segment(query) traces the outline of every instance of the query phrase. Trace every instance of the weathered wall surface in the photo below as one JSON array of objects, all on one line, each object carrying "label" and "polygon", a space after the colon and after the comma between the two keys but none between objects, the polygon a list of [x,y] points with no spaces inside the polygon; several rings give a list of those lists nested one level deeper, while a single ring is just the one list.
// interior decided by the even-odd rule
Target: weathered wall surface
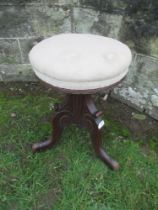
[{"label": "weathered wall surface", "polygon": [[120,40],[128,45],[133,50],[133,61],[130,67],[129,73],[125,81],[113,91],[113,96],[136,108],[149,114],[158,120],[158,1],[152,0],[65,0],[0,0],[0,80],[3,81],[18,80],[29,81],[36,80],[29,64],[27,55],[32,46],[42,38],[52,36],[52,35],[64,32],[93,33],[111,37]]}]

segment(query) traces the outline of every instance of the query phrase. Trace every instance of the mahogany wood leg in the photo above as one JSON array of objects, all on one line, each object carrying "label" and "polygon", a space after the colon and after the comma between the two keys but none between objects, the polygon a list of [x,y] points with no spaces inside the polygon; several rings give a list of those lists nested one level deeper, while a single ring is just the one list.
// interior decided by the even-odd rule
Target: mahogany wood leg
[{"label": "mahogany wood leg", "polygon": [[101,132],[101,131],[98,127],[99,123],[104,122],[101,120],[97,120],[97,121],[93,118],[88,116],[87,121],[89,125],[88,126],[90,130],[92,142],[94,149],[97,155],[104,163],[108,165],[108,167],[112,169],[113,170],[117,170],[119,169],[119,165],[117,161],[113,160],[105,151],[102,147]]},{"label": "mahogany wood leg", "polygon": [[63,129],[64,125],[65,122],[69,120],[69,112],[65,111],[61,111],[56,114],[55,115],[52,120],[52,123],[53,131],[52,135],[48,140],[36,143],[35,142],[32,146],[32,149],[33,153],[38,152],[44,151],[48,149],[50,149],[55,145],[57,144],[62,134]]},{"label": "mahogany wood leg", "polygon": [[97,110],[92,100],[89,95],[86,101],[88,111],[86,115],[85,114],[85,118],[86,128],[87,126],[90,130],[92,142],[94,149],[98,157],[106,164],[112,169],[114,170],[118,170],[119,169],[119,165],[117,161],[113,160],[105,151],[102,147],[101,130],[104,124],[104,122],[101,118],[100,116],[102,113]]}]

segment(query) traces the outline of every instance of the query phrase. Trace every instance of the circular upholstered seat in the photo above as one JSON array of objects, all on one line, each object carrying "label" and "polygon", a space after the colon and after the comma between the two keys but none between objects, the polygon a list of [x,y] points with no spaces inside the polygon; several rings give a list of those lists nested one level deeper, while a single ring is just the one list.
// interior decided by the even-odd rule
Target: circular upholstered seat
[{"label": "circular upholstered seat", "polygon": [[101,36],[97,35],[87,34],[60,34],[44,40],[40,42],[32,48],[29,54],[29,58],[35,73],[40,79],[49,84],[56,87],[66,89],[70,91],[79,90],[81,91],[98,89],[106,87],[118,82],[127,74],[130,63],[132,58],[130,49],[124,44],[114,39]]}]

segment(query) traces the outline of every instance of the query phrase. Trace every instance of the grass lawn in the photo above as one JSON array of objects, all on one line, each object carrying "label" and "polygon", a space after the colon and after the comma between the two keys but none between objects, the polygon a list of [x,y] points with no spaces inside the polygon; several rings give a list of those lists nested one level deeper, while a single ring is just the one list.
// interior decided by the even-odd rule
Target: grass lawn
[{"label": "grass lawn", "polygon": [[44,138],[48,137],[51,131],[50,119],[53,112],[51,108],[55,102],[62,101],[62,97],[58,97],[55,93],[52,97],[44,91],[28,91],[26,92],[21,89],[17,95],[13,88],[8,90],[0,89],[0,210],[99,210],[158,210],[158,160],[156,148],[157,144],[156,139],[158,136],[154,136],[149,139],[150,145],[147,153],[142,149],[143,141],[134,141],[132,134],[125,125],[120,124],[105,114],[105,120],[106,126],[103,130],[104,146],[110,155],[119,161],[120,165],[120,170],[116,172],[109,170],[95,155],[93,151],[88,132],[80,129],[73,125],[66,129],[59,144],[54,149],[33,155],[30,148],[32,143]]}]

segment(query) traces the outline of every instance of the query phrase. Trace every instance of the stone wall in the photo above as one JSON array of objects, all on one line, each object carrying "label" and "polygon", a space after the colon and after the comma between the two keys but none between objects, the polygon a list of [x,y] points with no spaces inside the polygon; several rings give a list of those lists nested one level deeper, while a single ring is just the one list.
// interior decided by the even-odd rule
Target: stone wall
[{"label": "stone wall", "polygon": [[154,0],[67,0],[0,0],[0,80],[3,81],[31,81],[36,80],[29,64],[27,55],[32,46],[44,37],[48,37],[58,33],[67,32],[93,33],[111,37],[120,40],[128,45],[133,50],[133,61],[130,67],[129,73],[125,81],[117,88],[112,92],[113,97],[117,98],[132,106],[142,111],[147,113],[156,119],[158,119],[158,11],[158,1]]}]

